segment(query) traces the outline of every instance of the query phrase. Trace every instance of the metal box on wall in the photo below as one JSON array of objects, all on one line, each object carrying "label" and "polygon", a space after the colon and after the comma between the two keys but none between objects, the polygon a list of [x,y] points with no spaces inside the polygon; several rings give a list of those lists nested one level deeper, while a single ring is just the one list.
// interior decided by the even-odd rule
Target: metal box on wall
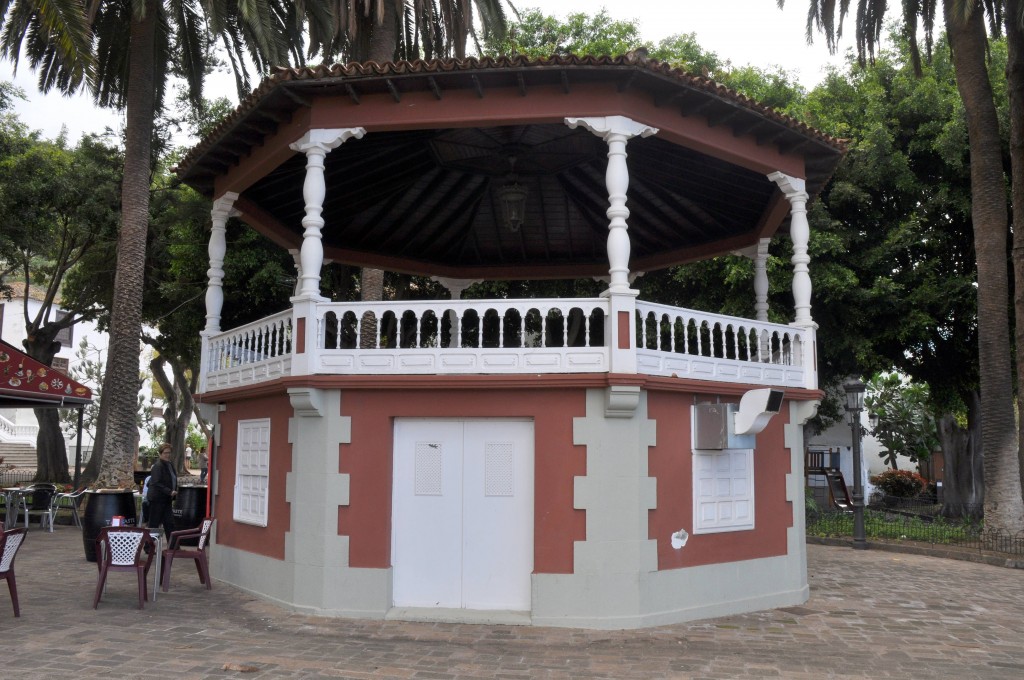
[{"label": "metal box on wall", "polygon": [[733,421],[739,405],[734,403],[707,403],[694,405],[694,450],[753,449],[756,445],[755,435],[751,434],[737,435],[734,430]]},{"label": "metal box on wall", "polygon": [[720,450],[726,447],[728,429],[727,422],[727,405],[719,403],[703,403],[694,406],[694,449]]}]

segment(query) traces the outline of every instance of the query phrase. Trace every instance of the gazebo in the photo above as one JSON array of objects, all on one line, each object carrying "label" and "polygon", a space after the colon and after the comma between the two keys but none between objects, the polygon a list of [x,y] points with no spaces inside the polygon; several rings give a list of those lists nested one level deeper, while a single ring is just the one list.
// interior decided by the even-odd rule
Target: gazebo
[{"label": "gazebo", "polygon": [[[598,628],[631,628],[799,603],[807,598],[803,528],[802,427],[818,401],[805,204],[826,182],[844,152],[842,143],[710,81],[636,54],[620,57],[499,58],[335,65],[277,71],[181,161],[178,175],[214,200],[199,399],[216,426],[212,497],[217,522],[214,576],[297,610],[331,616],[510,622]],[[298,278],[290,309],[240,328],[220,328],[226,220],[235,215],[294,255]],[[753,318],[743,319],[640,300],[631,285],[637,274],[729,253],[743,253],[754,260]],[[320,271],[327,260],[436,278],[452,293],[449,300],[344,302],[321,296]],[[599,278],[608,286],[597,298],[462,300],[461,291],[479,280]],[[768,321],[766,259],[772,237],[792,240],[794,313],[788,325]]]}]

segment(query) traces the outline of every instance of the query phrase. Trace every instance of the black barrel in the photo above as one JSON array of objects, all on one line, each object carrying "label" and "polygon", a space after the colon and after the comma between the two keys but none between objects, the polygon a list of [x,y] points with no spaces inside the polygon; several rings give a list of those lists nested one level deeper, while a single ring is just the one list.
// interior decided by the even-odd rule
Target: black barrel
[{"label": "black barrel", "polygon": [[133,493],[127,490],[119,491],[89,491],[86,495],[86,505],[83,519],[83,543],[86,559],[91,562],[95,562],[97,558],[95,540],[103,527],[110,526],[113,516],[124,516],[124,525],[133,526],[137,525],[136,505]]},{"label": "black barrel", "polygon": [[[203,520],[207,515],[207,493],[208,489],[207,485],[197,486],[199,485],[178,486],[178,492],[173,504],[173,510],[176,530],[192,529],[200,526]],[[186,545],[195,545],[196,541],[182,541]]]}]

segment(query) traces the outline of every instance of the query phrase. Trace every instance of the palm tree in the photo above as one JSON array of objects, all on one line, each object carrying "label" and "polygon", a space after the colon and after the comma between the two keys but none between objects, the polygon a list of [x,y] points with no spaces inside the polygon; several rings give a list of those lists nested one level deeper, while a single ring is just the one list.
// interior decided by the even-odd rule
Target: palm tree
[{"label": "palm tree", "polygon": [[[957,85],[967,116],[971,165],[972,211],[978,282],[978,318],[982,448],[984,458],[986,527],[1016,532],[1024,529],[1024,502],[1022,498],[1018,434],[1014,411],[1008,310],[1009,298],[1006,245],[1008,216],[997,114],[986,67],[987,39],[982,0],[943,0],[942,8],[955,69]],[[887,7],[885,0],[858,0],[856,30],[859,59],[872,55],[880,40],[881,27]],[[836,25],[836,0],[810,0],[807,27],[809,41],[815,29],[824,32],[830,50],[834,51],[849,4],[848,0],[840,0],[838,29]],[[923,19],[928,47],[937,6],[936,0],[903,0],[904,30],[913,50],[917,51],[916,30],[918,18]],[[991,30],[999,33],[1002,3],[985,0],[984,6],[992,10],[989,15]]]},{"label": "palm tree", "polygon": [[[1010,127],[1011,193],[1011,205],[1015,207],[1012,213],[1014,288],[1014,304],[1016,327],[1016,348],[1024,348],[1024,4],[1019,0],[1004,0],[1005,27],[1008,51],[1007,75]],[[1024,488],[1024,417],[1018,417],[1019,464],[1022,488]],[[1019,389],[1024,383],[1024,361],[1017,361],[1018,413],[1024,414],[1024,390]]]},{"label": "palm tree", "polygon": [[201,101],[203,75],[210,62],[214,36],[226,47],[241,95],[248,91],[247,58],[261,71],[302,57],[303,27],[308,23],[312,36],[331,35],[334,29],[326,2],[289,2],[285,0],[257,0],[253,2],[219,2],[215,0],[18,0],[0,3],[0,54],[18,63],[22,49],[39,75],[40,90],[55,88],[68,94],[87,87],[98,104],[125,109],[125,153],[121,221],[110,327],[110,348],[102,392],[101,426],[95,447],[102,457],[94,456],[87,473],[104,486],[128,486],[138,445],[135,419],[139,381],[138,363],[146,241],[148,220],[154,120],[160,109],[170,73],[185,78],[192,101]]}]

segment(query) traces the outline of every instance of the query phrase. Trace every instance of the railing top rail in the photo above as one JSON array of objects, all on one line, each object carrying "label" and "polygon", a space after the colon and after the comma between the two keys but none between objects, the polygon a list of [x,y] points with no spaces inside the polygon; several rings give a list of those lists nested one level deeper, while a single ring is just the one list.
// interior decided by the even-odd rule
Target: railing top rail
[{"label": "railing top rail", "polygon": [[765,328],[773,328],[796,334],[802,334],[806,329],[786,324],[752,319],[747,319],[714,313],[677,307],[658,303],[637,301],[636,306],[638,311],[642,313],[650,311],[671,315],[678,314],[720,322],[724,325]]},{"label": "railing top rail", "polygon": [[248,331],[259,329],[268,325],[271,325],[279,321],[283,321],[290,320],[292,316],[292,309],[285,310],[238,327],[223,331],[213,336],[214,338],[223,337],[244,333]]},{"label": "railing top rail", "polygon": [[607,300],[603,298],[537,298],[517,299],[504,299],[417,300],[377,301],[326,302],[319,304],[318,308],[330,310],[338,308],[351,309],[367,309],[378,308],[411,310],[443,307],[456,308],[536,307],[540,308],[607,307]]}]

